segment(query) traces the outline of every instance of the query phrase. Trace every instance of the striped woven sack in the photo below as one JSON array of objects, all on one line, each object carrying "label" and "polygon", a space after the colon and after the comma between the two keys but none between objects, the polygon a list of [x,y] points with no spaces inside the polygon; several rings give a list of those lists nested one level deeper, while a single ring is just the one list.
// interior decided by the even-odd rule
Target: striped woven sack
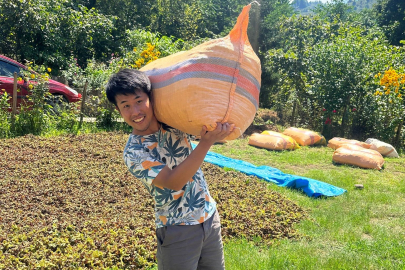
[{"label": "striped woven sack", "polygon": [[337,137],[334,137],[328,141],[328,145],[327,146],[333,149],[337,149],[343,145],[348,144],[357,145],[362,147],[368,149],[371,147],[371,144],[370,144],[356,140],[349,139]]},{"label": "striped woven sack", "polygon": [[243,134],[253,120],[259,104],[259,94],[261,83],[261,68],[260,61],[249,42],[247,33],[250,5],[244,7],[234,27],[226,37],[206,42],[190,50],[181,52],[156,60],[140,69],[147,74],[152,84],[155,116],[158,120],[182,131],[194,135],[199,135],[204,124],[209,131],[215,129],[217,122],[235,124],[235,129],[225,140],[232,140]]},{"label": "striped woven sack", "polygon": [[299,128],[291,127],[284,130],[283,134],[292,137],[299,145],[304,146],[314,145],[316,143],[321,140],[321,135],[313,131],[305,129]]},{"label": "striped woven sack", "polygon": [[[300,147],[298,143],[291,137],[278,132],[268,130],[261,132],[261,135],[266,135],[266,136],[263,140],[267,142],[267,144],[269,144],[273,145],[271,149],[276,150],[290,150],[299,149]],[[250,139],[249,142],[250,144]]]},{"label": "striped woven sack", "polygon": [[390,157],[394,157],[398,158],[399,156],[396,150],[392,145],[381,141],[377,139],[369,138],[364,142],[371,145],[370,148],[377,151],[384,156]]},{"label": "striped woven sack", "polygon": [[380,170],[382,169],[384,163],[384,159],[378,151],[370,149],[367,149],[358,145],[350,144],[343,144],[338,148],[334,151],[332,159],[335,163],[354,165],[363,168],[375,169]]}]

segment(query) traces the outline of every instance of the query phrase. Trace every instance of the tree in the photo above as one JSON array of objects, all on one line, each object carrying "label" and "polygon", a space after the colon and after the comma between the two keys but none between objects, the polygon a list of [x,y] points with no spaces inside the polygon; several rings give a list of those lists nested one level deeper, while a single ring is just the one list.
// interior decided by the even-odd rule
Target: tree
[{"label": "tree", "polygon": [[321,18],[326,20],[330,22],[332,22],[335,20],[343,21],[347,21],[350,13],[352,12],[353,8],[342,0],[334,0],[330,3],[318,5],[317,5],[314,10],[315,14],[319,15]]},{"label": "tree", "polygon": [[88,9],[83,6],[73,9],[70,5],[70,1],[66,0],[54,0],[50,1],[36,0],[28,1],[4,1],[0,2],[0,23],[2,26],[0,32],[3,37],[0,41],[0,53],[8,55],[22,62],[26,59],[37,62],[35,64],[46,64],[54,69],[58,69],[66,64],[71,55],[75,55],[81,64],[86,63],[87,59],[94,57],[99,60],[108,55],[111,45],[114,41],[112,34],[113,26],[112,17],[106,16],[99,13],[94,9]]},{"label": "tree", "polygon": [[[277,73],[276,77],[280,80],[272,89],[268,89],[269,92],[273,92],[272,103],[270,106],[280,105],[279,113],[286,109],[285,102],[291,103],[292,111],[290,121],[290,125],[295,125],[296,121],[297,108],[300,102],[307,98],[311,99],[311,95],[307,90],[307,82],[308,58],[308,54],[314,45],[323,40],[328,40],[335,31],[335,24],[329,24],[317,17],[307,16],[293,16],[289,18],[285,18],[277,25],[278,35],[274,37],[278,39],[280,49],[272,49],[267,52],[267,56],[265,60],[265,74]],[[315,107],[315,104],[310,105]]]},{"label": "tree", "polygon": [[363,136],[381,134],[379,128],[384,129],[383,123],[394,121],[388,114],[382,114],[373,95],[378,86],[374,79],[374,75],[390,66],[399,66],[404,56],[395,48],[388,45],[385,40],[382,32],[377,29],[366,29],[346,23],[340,27],[338,35],[330,41],[324,40],[315,45],[308,55],[308,79],[309,91],[313,92],[317,101],[325,110],[325,116],[330,117],[339,128],[342,136],[357,137],[361,140]]},{"label": "tree", "polygon": [[400,45],[400,41],[405,39],[405,1],[401,0],[378,0],[378,1],[374,8],[376,13],[377,20],[380,26],[385,29],[385,33],[387,37],[392,45]]}]

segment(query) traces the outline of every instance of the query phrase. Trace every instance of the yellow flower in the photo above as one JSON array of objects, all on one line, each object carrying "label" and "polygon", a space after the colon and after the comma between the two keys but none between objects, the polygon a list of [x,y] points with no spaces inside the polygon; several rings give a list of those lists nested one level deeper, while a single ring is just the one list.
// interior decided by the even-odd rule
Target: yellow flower
[{"label": "yellow flower", "polygon": [[137,48],[135,46],[133,49],[133,52],[136,52],[137,50]]},{"label": "yellow flower", "polygon": [[35,75],[33,74],[30,75],[31,79],[35,79]]},{"label": "yellow flower", "polygon": [[48,67],[47,70],[49,72],[53,71],[51,69],[51,68]]},{"label": "yellow flower", "polygon": [[32,90],[33,89],[33,85],[31,84],[29,84],[29,89]]}]

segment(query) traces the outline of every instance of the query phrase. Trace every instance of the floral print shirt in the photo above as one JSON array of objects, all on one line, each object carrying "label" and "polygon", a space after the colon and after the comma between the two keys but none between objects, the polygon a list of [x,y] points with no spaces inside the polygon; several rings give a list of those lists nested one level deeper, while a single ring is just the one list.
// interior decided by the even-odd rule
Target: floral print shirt
[{"label": "floral print shirt", "polygon": [[201,223],[210,218],[216,209],[216,203],[210,195],[207,184],[200,168],[188,183],[179,191],[172,190],[167,188],[159,187],[152,184],[153,180],[166,165],[171,169],[175,168],[179,164],[188,157],[192,150],[189,135],[181,131],[163,124],[157,133],[141,136],[131,134],[125,147],[123,157],[126,165],[131,173],[136,177],[141,180],[148,191],[153,197],[155,202],[155,222],[157,228],[170,225],[193,225]]}]

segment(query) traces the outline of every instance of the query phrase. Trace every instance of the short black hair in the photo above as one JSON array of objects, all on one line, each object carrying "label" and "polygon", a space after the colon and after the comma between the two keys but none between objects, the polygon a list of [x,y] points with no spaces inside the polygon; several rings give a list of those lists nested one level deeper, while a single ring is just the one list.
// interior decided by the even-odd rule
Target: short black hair
[{"label": "short black hair", "polygon": [[136,94],[136,92],[140,90],[144,92],[144,93],[148,95],[149,99],[151,98],[151,89],[152,91],[151,83],[147,75],[139,70],[133,69],[123,69],[116,73],[111,76],[106,86],[106,91],[107,99],[112,103],[117,106],[116,100],[116,96],[121,94],[124,95],[132,94]]}]

